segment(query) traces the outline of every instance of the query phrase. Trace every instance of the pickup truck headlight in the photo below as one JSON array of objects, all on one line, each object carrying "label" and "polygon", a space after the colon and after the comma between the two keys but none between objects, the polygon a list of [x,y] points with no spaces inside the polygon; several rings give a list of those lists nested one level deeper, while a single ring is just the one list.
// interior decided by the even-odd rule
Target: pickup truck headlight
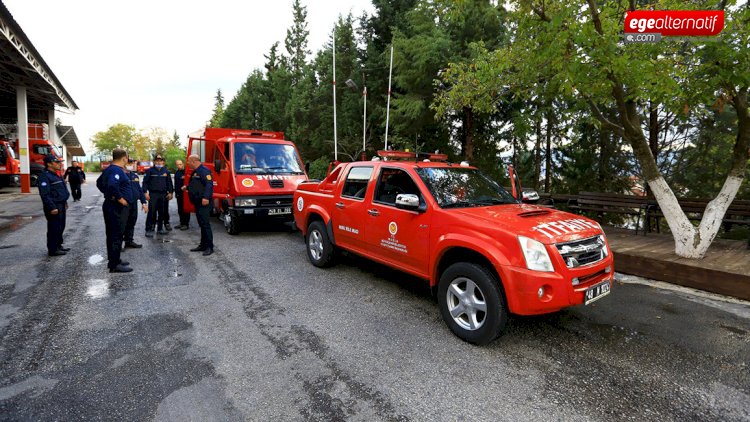
[{"label": "pickup truck headlight", "polygon": [[517,236],[526,261],[527,268],[531,270],[549,272],[553,272],[554,269],[545,246],[541,242],[522,236]]},{"label": "pickup truck headlight", "polygon": [[236,198],[234,201],[234,205],[237,207],[252,207],[256,206],[257,202],[256,199],[244,198]]},{"label": "pickup truck headlight", "polygon": [[606,241],[604,235],[599,235],[599,241],[602,245],[603,257],[607,257],[609,254]]}]

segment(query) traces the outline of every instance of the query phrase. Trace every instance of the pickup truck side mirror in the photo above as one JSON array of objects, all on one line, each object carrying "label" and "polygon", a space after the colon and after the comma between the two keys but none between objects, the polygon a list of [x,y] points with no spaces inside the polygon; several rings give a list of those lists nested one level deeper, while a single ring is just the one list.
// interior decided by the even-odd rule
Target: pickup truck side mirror
[{"label": "pickup truck side mirror", "polygon": [[402,209],[414,211],[422,212],[426,211],[426,206],[421,206],[420,201],[418,196],[414,194],[397,194],[395,204],[397,208]]},{"label": "pickup truck side mirror", "polygon": [[221,160],[219,159],[215,159],[214,162],[214,170],[218,175],[221,171]]}]

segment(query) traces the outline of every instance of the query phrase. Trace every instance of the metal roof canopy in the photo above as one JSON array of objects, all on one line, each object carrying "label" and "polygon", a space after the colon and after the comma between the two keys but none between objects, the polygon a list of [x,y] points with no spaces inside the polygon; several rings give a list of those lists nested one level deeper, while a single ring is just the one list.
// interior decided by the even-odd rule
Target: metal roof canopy
[{"label": "metal roof canopy", "polygon": [[84,156],[86,155],[82,146],[79,141],[75,132],[72,126],[57,126],[57,131],[61,140],[65,145],[69,154],[75,156]]},{"label": "metal roof canopy", "polygon": [[63,107],[73,111],[79,109],[75,103],[30,41],[16,22],[4,4],[0,1],[0,118],[10,118],[15,120],[16,97],[15,86],[26,86],[29,103],[29,114],[30,120],[35,117],[34,109],[53,110],[55,105]]}]

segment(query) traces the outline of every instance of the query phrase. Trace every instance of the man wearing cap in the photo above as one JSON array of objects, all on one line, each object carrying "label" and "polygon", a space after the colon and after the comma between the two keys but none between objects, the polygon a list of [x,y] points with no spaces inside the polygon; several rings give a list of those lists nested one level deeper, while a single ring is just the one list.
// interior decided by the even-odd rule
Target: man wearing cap
[{"label": "man wearing cap", "polygon": [[171,176],[164,164],[164,159],[161,155],[157,155],[154,159],[154,166],[147,170],[144,175],[142,185],[143,190],[148,201],[148,211],[146,223],[146,237],[153,237],[154,233],[154,226],[157,225],[158,233],[163,235],[169,232],[163,228],[164,221],[165,201],[171,200],[174,189]]},{"label": "man wearing cap", "polygon": [[182,190],[188,192],[189,198],[196,210],[196,217],[201,230],[201,238],[198,246],[190,250],[196,252],[201,251],[205,257],[214,253],[214,248],[212,231],[209,219],[210,210],[212,206],[213,194],[213,183],[210,169],[203,166],[199,156],[195,155],[190,155],[187,160],[188,165],[194,170],[191,176],[188,186],[182,186]]},{"label": "man wearing cap", "polygon": [[73,197],[73,202],[80,201],[82,195],[81,192],[81,184],[85,182],[85,173],[82,168],[79,167],[77,161],[72,161],[72,165],[65,170],[64,177],[70,185],[70,189]]},{"label": "man wearing cap", "polygon": [[105,199],[102,208],[105,220],[108,264],[109,272],[114,273],[125,273],[133,271],[127,262],[121,260],[120,256],[123,242],[123,237],[129,213],[129,199],[133,198],[131,182],[124,169],[128,161],[127,152],[119,148],[112,151],[113,159],[111,165],[107,167],[100,177],[104,178],[106,186],[104,195]]},{"label": "man wearing cap", "polygon": [[132,195],[130,199],[128,199],[129,207],[128,217],[124,233],[124,248],[140,248],[143,246],[134,241],[134,230],[138,215],[137,202],[139,199],[144,213],[148,211],[146,196],[144,195],[136,169],[136,164],[135,160],[129,159],[126,168],[126,172],[131,183],[131,189]]},{"label": "man wearing cap", "polygon": [[174,180],[175,194],[177,205],[180,225],[175,228],[182,230],[187,230],[189,227],[190,213],[186,212],[185,213],[183,200],[184,194],[182,188],[184,184],[185,169],[184,164],[181,160],[176,160],[175,163],[177,169],[174,174]]},{"label": "man wearing cap", "polygon": [[62,238],[65,227],[67,203],[70,194],[64,181],[58,174],[62,167],[60,159],[51,154],[44,156],[45,170],[38,176],[38,189],[42,200],[45,217],[47,221],[47,247],[49,256],[56,256],[65,255],[69,248],[62,248],[63,238]]}]

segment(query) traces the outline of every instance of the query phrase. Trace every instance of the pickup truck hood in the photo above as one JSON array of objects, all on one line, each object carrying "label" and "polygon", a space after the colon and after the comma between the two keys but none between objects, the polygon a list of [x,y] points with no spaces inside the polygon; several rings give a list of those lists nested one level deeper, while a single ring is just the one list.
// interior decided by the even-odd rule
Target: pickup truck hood
[{"label": "pickup truck hood", "polygon": [[528,237],[546,244],[572,241],[591,237],[603,233],[600,226],[596,221],[577,215],[548,208],[524,204],[510,204],[493,206],[466,208],[461,208],[447,211],[461,215],[462,219],[467,217],[475,221],[479,221],[489,227],[494,226],[499,226],[516,234]]},{"label": "pickup truck hood", "polygon": [[292,195],[300,182],[307,180],[307,175],[256,175],[242,174],[240,175],[235,175],[235,188],[240,195]]}]

